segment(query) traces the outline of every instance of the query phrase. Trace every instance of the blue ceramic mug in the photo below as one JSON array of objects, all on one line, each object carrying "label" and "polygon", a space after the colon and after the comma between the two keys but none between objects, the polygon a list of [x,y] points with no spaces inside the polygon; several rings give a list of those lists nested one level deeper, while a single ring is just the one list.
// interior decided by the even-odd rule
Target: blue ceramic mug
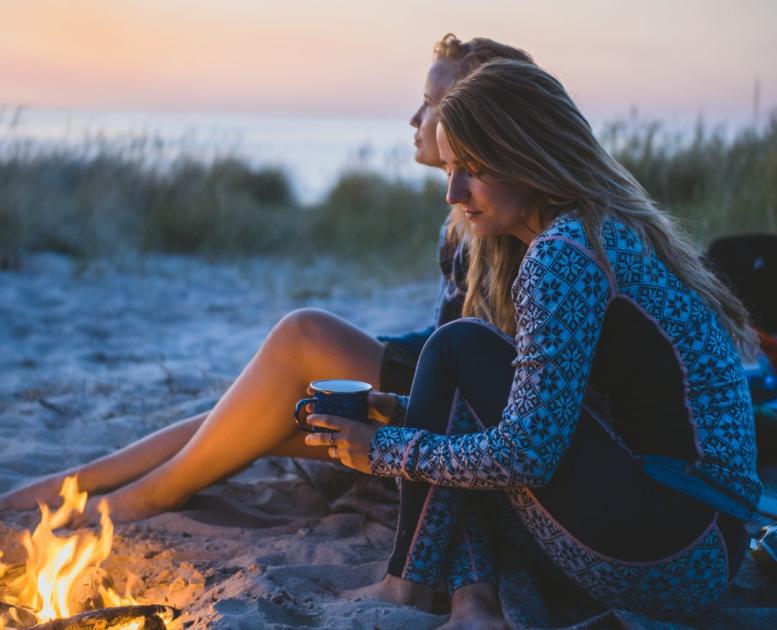
[{"label": "blue ceramic mug", "polygon": [[312,404],[314,408],[314,413],[326,415],[338,416],[364,422],[368,421],[368,395],[373,387],[368,383],[354,380],[338,379],[316,380],[309,385],[314,397],[303,399],[297,402],[294,415],[300,428],[310,432],[330,432],[326,429],[322,429],[310,425],[299,416],[306,405]]}]

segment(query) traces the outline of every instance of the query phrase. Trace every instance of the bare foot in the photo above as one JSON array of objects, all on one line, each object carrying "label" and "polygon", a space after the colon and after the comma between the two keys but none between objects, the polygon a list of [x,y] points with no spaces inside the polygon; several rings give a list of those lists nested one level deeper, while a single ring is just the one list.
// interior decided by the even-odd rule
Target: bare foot
[{"label": "bare foot", "polygon": [[16,511],[37,509],[39,502],[44,503],[52,507],[59,505],[62,501],[59,493],[66,475],[61,473],[44,477],[23,486],[0,495],[0,511]]},{"label": "bare foot", "polygon": [[126,523],[144,519],[166,511],[162,508],[156,509],[150,503],[138,506],[127,500],[126,496],[119,490],[106,495],[89,497],[83,514],[77,515],[72,518],[69,525],[74,528],[93,526],[98,525],[101,519],[101,514],[99,506],[103,500],[108,504],[108,515],[114,524]]},{"label": "bare foot", "polygon": [[508,625],[502,614],[495,586],[488,584],[476,583],[467,585],[456,590],[451,597],[451,615],[449,621],[440,628],[441,630],[510,630]]},{"label": "bare foot", "polygon": [[[107,494],[103,498],[107,500],[111,520],[115,523],[128,523],[152,517],[161,513],[175,509],[179,505],[160,505],[151,497],[145,497],[141,500],[138,499],[137,494],[130,485]],[[90,514],[95,515],[96,500]],[[87,511],[91,510],[88,505]]]},{"label": "bare foot", "polygon": [[83,514],[74,513],[67,524],[67,526],[74,529],[99,525],[100,521],[101,515],[98,509],[98,505],[104,498],[100,496],[88,498]]},{"label": "bare foot", "polygon": [[401,605],[411,605],[428,612],[432,611],[434,588],[419,584],[387,574],[384,579],[380,582],[357,589],[346,591],[340,594],[347,599],[375,599]]}]

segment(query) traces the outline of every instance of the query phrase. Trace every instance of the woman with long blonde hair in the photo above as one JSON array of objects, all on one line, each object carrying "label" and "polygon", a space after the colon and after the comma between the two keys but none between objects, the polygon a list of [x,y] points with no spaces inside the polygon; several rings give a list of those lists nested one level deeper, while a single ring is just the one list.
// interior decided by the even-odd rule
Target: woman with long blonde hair
[{"label": "woman with long blonde hair", "polygon": [[[275,327],[238,378],[212,410],[175,423],[102,458],[43,478],[0,496],[0,510],[36,508],[38,502],[55,503],[65,476],[77,473],[80,487],[91,495],[106,494],[115,521],[132,521],[181,506],[196,492],[241,469],[264,455],[327,458],[326,451],[306,448],[293,416],[294,403],[305,396],[306,387],[311,381],[324,378],[346,378],[367,381],[386,391],[408,393],[420,351],[434,328],[461,316],[466,260],[460,219],[445,223],[441,234],[440,259],[443,274],[434,325],[422,330],[395,336],[373,337],[352,324],[326,311],[302,308],[287,315]],[[414,132],[415,161],[437,169],[441,166],[435,137],[437,104],[453,83],[484,62],[502,57],[532,62],[524,51],[486,38],[475,38],[464,43],[449,33],[434,45],[433,62],[426,76],[422,104],[409,120]],[[383,411],[382,418],[392,414],[393,397],[373,397],[374,404]],[[91,500],[89,513],[93,514],[96,501]]]},{"label": "woman with long blonde hair", "polygon": [[[753,514],[760,494],[751,403],[739,356],[751,353],[754,341],[744,308],[703,265],[696,250],[630,175],[597,142],[588,123],[557,79],[534,64],[495,60],[476,69],[449,92],[439,105],[438,146],[449,180],[447,201],[459,206],[472,234],[465,312],[497,323],[469,317],[438,328],[423,349],[406,410],[406,426],[370,427],[332,416],[314,416],[308,422],[336,432],[309,435],[307,444],[330,447],[330,455],[361,471],[402,478],[400,525],[385,580],[358,593],[428,607],[434,589],[443,581],[452,593],[451,627],[498,627],[504,623],[496,595],[496,556],[489,528],[497,511],[483,508],[489,502],[508,501],[528,542],[601,605],[671,620],[692,618],[718,599],[738,569],[745,546],[744,522]],[[512,270],[521,264],[511,291]],[[520,242],[529,247],[521,261]]]}]

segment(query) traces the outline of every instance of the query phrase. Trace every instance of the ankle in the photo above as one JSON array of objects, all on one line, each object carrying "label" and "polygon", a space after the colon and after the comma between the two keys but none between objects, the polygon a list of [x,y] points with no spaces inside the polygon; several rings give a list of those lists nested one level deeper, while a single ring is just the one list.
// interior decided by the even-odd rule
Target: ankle
[{"label": "ankle", "polygon": [[502,613],[497,590],[494,585],[487,583],[472,583],[464,586],[454,591],[451,597],[451,613],[452,617],[464,616],[469,617],[474,615],[478,616],[501,617]]},{"label": "ankle", "polygon": [[384,586],[395,596],[395,601],[404,604],[416,606],[425,609],[431,609],[434,596],[434,589],[429,586],[413,582],[409,580],[388,574],[387,574],[383,581]]}]

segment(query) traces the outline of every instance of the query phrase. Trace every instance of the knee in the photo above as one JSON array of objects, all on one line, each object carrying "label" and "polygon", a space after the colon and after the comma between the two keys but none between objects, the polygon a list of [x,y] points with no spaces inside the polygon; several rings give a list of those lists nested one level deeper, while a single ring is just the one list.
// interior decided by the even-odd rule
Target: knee
[{"label": "knee", "polygon": [[270,337],[286,345],[291,344],[297,345],[309,352],[315,350],[320,340],[328,334],[335,316],[323,310],[314,308],[303,308],[294,310],[283,317],[276,325],[272,331]]},{"label": "knee", "polygon": [[484,344],[492,343],[497,334],[490,325],[478,319],[468,318],[450,322],[437,329],[430,337],[425,346],[434,351],[459,356],[467,356],[474,350],[482,348]]}]

